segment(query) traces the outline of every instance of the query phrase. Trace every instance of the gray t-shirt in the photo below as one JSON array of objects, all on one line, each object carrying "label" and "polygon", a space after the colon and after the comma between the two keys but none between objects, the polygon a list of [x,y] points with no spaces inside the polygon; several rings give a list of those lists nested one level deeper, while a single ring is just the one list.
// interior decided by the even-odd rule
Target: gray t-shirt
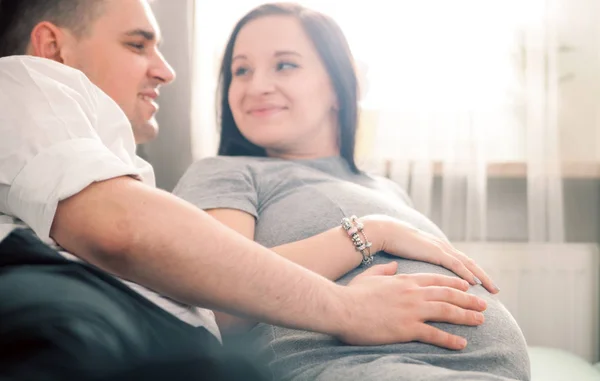
[{"label": "gray t-shirt", "polygon": [[[228,157],[216,157],[202,160],[192,165],[177,185],[174,193],[202,209],[229,208],[241,210],[256,217],[255,240],[265,246],[271,247],[307,238],[339,225],[342,217],[354,215],[383,214],[397,218],[419,229],[444,238],[443,233],[427,218],[412,208],[404,191],[388,179],[353,173],[345,161],[338,157],[289,161],[266,158]],[[470,344],[464,351],[456,352],[417,342],[380,346],[348,346],[327,335],[262,324],[257,325],[250,334],[261,350],[262,358],[268,362],[276,380],[282,380],[476,380],[529,379],[529,360],[523,335],[513,318],[501,303],[480,286],[475,286],[468,291],[485,299],[488,303],[485,323],[478,327],[470,327],[439,323],[431,323],[446,331],[466,337]],[[375,264],[386,263],[393,260],[399,262],[399,273],[435,273],[456,276],[442,267],[426,263],[402,259],[380,252],[375,258]],[[357,267],[336,282],[345,284],[364,269]],[[325,246],[320,255],[328,255]],[[365,329],[369,329],[369,323],[365,322]]]}]

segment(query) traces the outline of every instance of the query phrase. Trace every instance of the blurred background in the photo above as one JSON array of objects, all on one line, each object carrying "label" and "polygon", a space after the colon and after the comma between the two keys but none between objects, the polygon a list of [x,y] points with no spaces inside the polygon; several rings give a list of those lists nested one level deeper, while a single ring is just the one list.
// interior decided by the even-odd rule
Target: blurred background
[{"label": "blurred background", "polygon": [[[372,0],[305,0],[300,3],[329,14],[337,20],[349,39],[361,80],[361,121],[357,153],[363,168],[392,179],[407,189],[417,209],[431,217],[459,247],[479,261],[494,277],[502,289],[501,298],[519,322],[530,344],[563,349],[593,363],[600,361],[600,343],[598,339],[600,211],[600,0],[398,0],[394,1]],[[179,75],[175,83],[163,89],[159,116],[161,131],[158,140],[139,149],[155,167],[159,187],[170,191],[193,160],[216,154],[218,128],[214,110],[218,68],[224,45],[235,22],[249,10],[263,1],[247,0],[212,2],[201,0],[157,1],[152,4],[164,35],[163,52]]]}]

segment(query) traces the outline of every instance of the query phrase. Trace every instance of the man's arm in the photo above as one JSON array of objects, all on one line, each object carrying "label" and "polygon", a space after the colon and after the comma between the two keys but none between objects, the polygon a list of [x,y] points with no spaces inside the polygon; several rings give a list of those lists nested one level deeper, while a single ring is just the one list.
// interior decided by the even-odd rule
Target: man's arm
[{"label": "man's arm", "polygon": [[186,303],[250,315],[263,321],[336,334],[339,327],[338,318],[345,315],[344,301],[341,288],[323,278],[288,261],[228,228],[197,208],[165,192],[154,189],[128,177],[123,177],[93,184],[76,195],[60,202],[50,234],[62,247],[87,261],[126,279],[148,286],[164,294]]}]

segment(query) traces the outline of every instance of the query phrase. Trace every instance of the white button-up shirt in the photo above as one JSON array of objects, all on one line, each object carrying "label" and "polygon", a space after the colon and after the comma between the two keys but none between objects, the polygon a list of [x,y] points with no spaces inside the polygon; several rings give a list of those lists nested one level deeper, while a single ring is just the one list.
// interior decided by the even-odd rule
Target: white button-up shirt
[{"label": "white button-up shirt", "polygon": [[[57,247],[49,235],[58,202],[76,194],[94,182],[106,180],[122,176],[131,176],[151,186],[156,186],[152,166],[136,155],[134,139],[130,123],[124,113],[114,101],[91,82],[82,72],[51,60],[28,56],[0,57],[0,241],[17,227],[30,227],[44,242]],[[124,281],[130,287],[177,317],[195,326],[204,326],[219,338],[219,332],[211,311],[176,303],[136,284]],[[63,251],[63,255],[71,259],[77,258]]]}]

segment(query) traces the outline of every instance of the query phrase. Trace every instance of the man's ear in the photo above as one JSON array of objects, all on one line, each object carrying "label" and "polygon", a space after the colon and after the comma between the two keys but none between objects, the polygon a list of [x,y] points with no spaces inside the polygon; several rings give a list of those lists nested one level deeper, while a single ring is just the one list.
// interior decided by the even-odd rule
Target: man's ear
[{"label": "man's ear", "polygon": [[64,63],[63,50],[66,36],[64,31],[51,22],[43,21],[38,24],[34,27],[30,36],[30,44],[28,50],[28,54],[35,56],[54,60],[60,63]]}]

